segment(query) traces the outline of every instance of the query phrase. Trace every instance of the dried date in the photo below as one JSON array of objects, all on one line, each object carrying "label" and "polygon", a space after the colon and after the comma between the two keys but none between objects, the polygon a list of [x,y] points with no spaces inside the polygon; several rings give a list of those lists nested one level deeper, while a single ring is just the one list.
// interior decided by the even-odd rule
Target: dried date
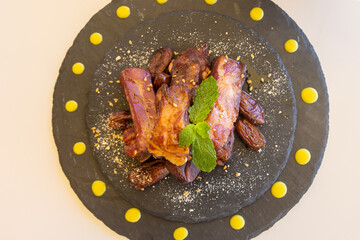
[{"label": "dried date", "polygon": [[129,183],[137,189],[141,189],[152,185],[159,181],[169,174],[169,172],[167,168],[166,167],[166,160],[150,160],[142,164],[138,167],[131,171],[128,177]]},{"label": "dried date", "polygon": [[257,127],[257,126],[253,124],[249,121],[247,119],[243,118],[240,117],[237,121],[235,126],[238,133],[246,145],[251,148],[255,150],[259,150],[261,148],[265,147],[266,143],[265,137],[263,135]]},{"label": "dried date", "polygon": [[261,125],[265,123],[264,115],[264,111],[260,105],[260,104],[255,101],[250,95],[243,91],[242,90],[240,105],[240,111],[239,111],[247,120],[256,125]]}]

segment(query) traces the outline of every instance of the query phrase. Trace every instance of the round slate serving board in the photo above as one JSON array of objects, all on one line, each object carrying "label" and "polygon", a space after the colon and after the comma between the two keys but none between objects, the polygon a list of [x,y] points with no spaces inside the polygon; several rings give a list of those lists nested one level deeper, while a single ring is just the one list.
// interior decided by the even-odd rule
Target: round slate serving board
[{"label": "round slate serving board", "polygon": [[[184,226],[190,231],[187,239],[250,239],[271,226],[294,206],[309,187],[320,165],[327,139],[328,125],[328,98],[324,78],[315,52],[304,34],[290,18],[272,2],[243,0],[236,1],[222,0],[211,6],[202,1],[170,1],[161,5],[155,1],[114,1],[96,14],[78,35],[63,62],[54,92],[53,121],[53,130],[61,165],[75,192],[92,213],[115,231],[132,239],[171,239],[173,232],[177,227]],[[122,152],[121,142],[110,140],[114,132],[106,132],[106,117],[111,112],[127,108],[119,86],[108,82],[117,80],[118,74],[124,67],[145,67],[153,51],[164,45],[169,45],[179,52],[200,42],[208,42],[213,52],[210,57],[225,53],[234,58],[240,56],[262,75],[273,73],[265,84],[261,84],[252,94],[265,108],[267,122],[261,129],[269,142],[264,152],[259,153],[248,150],[237,138],[234,148],[234,155],[226,172],[219,167],[210,174],[201,174],[202,179],[189,185],[180,185],[171,177],[144,191],[136,191],[129,187],[124,169],[131,168],[130,160]],[[285,182],[288,188],[288,194],[282,199],[275,199],[268,190],[276,179]],[[313,104],[305,104],[299,94],[304,87],[314,87],[319,93],[318,101]],[[298,165],[293,158],[296,150],[303,147],[311,151],[311,161],[305,166]],[[124,218],[126,210],[135,206],[143,213],[138,223],[127,223]],[[92,194],[91,185],[97,178],[108,184],[105,194],[99,198]],[[229,220],[234,213],[244,216],[246,227],[237,231],[230,227]],[[94,126],[101,129],[100,140],[110,147],[94,148],[94,134],[88,129]],[[285,51],[283,45],[290,37],[300,42],[298,51],[291,54]],[[250,19],[249,12],[255,6],[261,7],[266,14],[258,23]],[[131,10],[131,15],[125,19],[119,19],[116,15],[116,8],[126,4]],[[81,140],[88,147],[83,155],[75,155],[72,150],[73,145]],[[94,31],[103,34],[103,42],[97,46],[92,45],[88,38]],[[82,75],[74,75],[70,69],[75,62],[81,62],[86,66]],[[80,105],[74,113],[66,112],[64,106],[68,100],[75,100]],[[112,107],[108,104],[115,98],[120,100]],[[189,191],[190,195],[183,196],[183,191]],[[235,178],[235,172],[241,173],[239,178]],[[196,195],[196,189],[202,190],[201,194]],[[119,167],[118,160],[126,163]],[[120,61],[115,60],[117,56],[122,57]],[[249,164],[248,168],[244,167],[245,162]],[[250,54],[254,54],[255,58],[251,59]]]}]

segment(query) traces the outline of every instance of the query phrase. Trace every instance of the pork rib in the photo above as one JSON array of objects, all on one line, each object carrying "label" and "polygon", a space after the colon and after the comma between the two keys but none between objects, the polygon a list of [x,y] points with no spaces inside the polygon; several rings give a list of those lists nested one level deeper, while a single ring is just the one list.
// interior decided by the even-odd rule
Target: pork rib
[{"label": "pork rib", "polygon": [[131,115],[133,122],[133,127],[124,131],[124,139],[128,139],[125,143],[125,151],[128,156],[136,158],[142,162],[148,159],[151,155],[148,151],[148,140],[151,139],[156,117],[155,94],[151,82],[151,77],[148,71],[142,69],[132,68],[127,68],[120,73],[120,82],[130,108]]},{"label": "pork rib", "polygon": [[190,48],[181,53],[178,57],[172,64],[170,72],[172,76],[170,87],[168,87],[164,84],[158,91],[156,96],[157,104],[158,117],[153,134],[152,140],[150,142],[149,152],[153,154],[157,157],[164,157],[172,163],[178,166],[184,165],[188,160],[190,151],[189,147],[180,148],[179,143],[179,134],[184,127],[189,124],[188,111],[194,95],[193,90],[197,88],[203,78],[209,70],[208,65],[208,53],[206,44],[202,44],[198,49]]},{"label": "pork rib", "polygon": [[227,57],[226,55],[222,55],[215,60],[212,70],[212,76],[217,80],[219,95],[210,113],[205,121],[208,123],[211,128],[209,132],[210,137],[212,140],[217,154],[218,164],[221,165],[230,158],[234,139],[234,124],[236,121],[239,113],[239,109],[242,90],[242,86],[245,80],[246,65],[240,63]]}]

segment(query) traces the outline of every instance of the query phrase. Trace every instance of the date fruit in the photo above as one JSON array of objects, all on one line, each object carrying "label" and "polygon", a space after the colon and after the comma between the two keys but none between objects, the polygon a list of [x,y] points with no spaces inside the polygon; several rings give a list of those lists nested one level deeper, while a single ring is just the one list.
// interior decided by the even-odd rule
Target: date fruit
[{"label": "date fruit", "polygon": [[256,125],[261,125],[265,123],[264,116],[264,111],[260,105],[260,104],[255,101],[250,95],[243,91],[242,90],[240,105],[240,112],[247,120]]},{"label": "date fruit", "polygon": [[261,148],[265,147],[266,143],[265,137],[263,135],[257,127],[257,126],[253,124],[246,119],[240,117],[236,123],[235,127],[237,131],[241,138],[247,146],[255,150],[259,150]]}]

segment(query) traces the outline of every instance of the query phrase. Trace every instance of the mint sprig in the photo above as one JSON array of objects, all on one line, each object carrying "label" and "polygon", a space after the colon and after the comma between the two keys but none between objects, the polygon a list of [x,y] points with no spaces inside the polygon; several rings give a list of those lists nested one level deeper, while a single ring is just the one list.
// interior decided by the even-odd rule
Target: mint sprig
[{"label": "mint sprig", "polygon": [[205,120],[207,116],[211,110],[218,96],[218,90],[217,81],[211,76],[202,81],[202,82],[196,91],[193,105],[189,110],[189,117],[191,122],[196,124]]},{"label": "mint sprig", "polygon": [[191,146],[192,158],[193,163],[200,171],[211,172],[216,166],[216,152],[212,141],[209,135],[210,126],[204,121],[211,110],[218,96],[218,88],[216,80],[211,76],[202,82],[196,91],[193,106],[189,110],[189,117],[192,124],[187,125],[181,132],[179,136],[179,147]]}]

